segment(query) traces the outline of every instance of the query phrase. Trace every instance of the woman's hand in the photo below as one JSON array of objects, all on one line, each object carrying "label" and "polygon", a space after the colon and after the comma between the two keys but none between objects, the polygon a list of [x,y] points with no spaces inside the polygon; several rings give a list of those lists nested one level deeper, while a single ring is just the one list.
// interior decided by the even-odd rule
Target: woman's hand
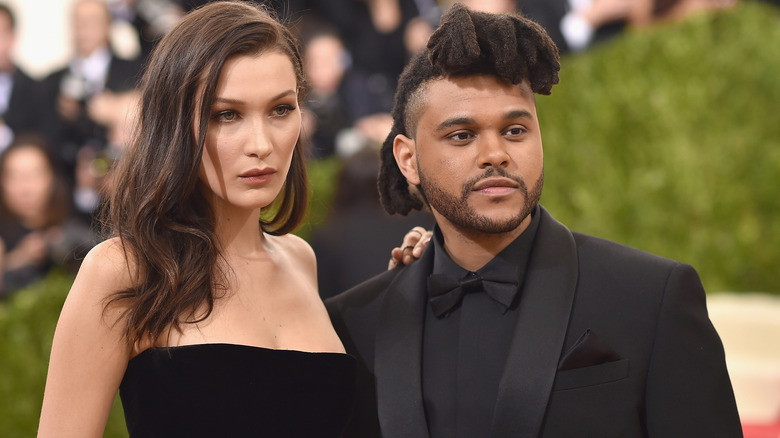
[{"label": "woman's hand", "polygon": [[406,233],[400,247],[393,248],[391,252],[391,258],[388,265],[388,270],[395,268],[400,264],[405,265],[410,263],[414,260],[420,258],[432,237],[432,231],[426,230],[422,227],[418,226]]}]

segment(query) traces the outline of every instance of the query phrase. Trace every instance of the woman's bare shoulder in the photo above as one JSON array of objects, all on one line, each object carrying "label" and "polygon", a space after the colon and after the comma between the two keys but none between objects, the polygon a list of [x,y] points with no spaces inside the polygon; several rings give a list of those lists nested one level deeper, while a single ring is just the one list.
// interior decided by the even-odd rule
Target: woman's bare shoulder
[{"label": "woman's bare shoulder", "polygon": [[119,290],[126,289],[132,285],[132,275],[134,264],[119,238],[110,238],[100,243],[91,249],[82,262],[74,286],[78,285],[93,286],[85,288],[93,293],[108,295]]},{"label": "woman's bare shoulder", "polygon": [[314,262],[315,255],[310,245],[302,238],[293,234],[287,234],[282,236],[271,236],[275,243],[280,248],[285,251],[291,256],[297,259],[301,262]]},{"label": "woman's bare shoulder", "polygon": [[285,253],[285,255],[291,263],[297,269],[308,276],[316,283],[316,260],[314,251],[308,243],[300,237],[292,234],[288,234],[281,236],[270,236],[275,246]]}]

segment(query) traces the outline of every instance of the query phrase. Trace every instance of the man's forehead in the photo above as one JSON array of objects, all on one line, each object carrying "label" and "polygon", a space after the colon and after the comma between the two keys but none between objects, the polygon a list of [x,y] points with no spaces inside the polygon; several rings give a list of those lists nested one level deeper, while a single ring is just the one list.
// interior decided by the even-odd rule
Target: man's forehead
[{"label": "man's forehead", "polygon": [[487,74],[476,74],[478,75],[458,76],[448,76],[435,78],[430,80],[423,86],[429,90],[433,89],[453,91],[461,91],[465,93],[479,91],[483,91],[488,93],[503,94],[509,93],[513,94],[518,91],[525,95],[525,97],[533,97],[533,93],[531,89],[529,81],[525,79],[518,84],[513,84],[496,76]]},{"label": "man's forehead", "polygon": [[513,84],[503,81],[496,77],[487,75],[439,78],[428,82],[419,90],[417,106],[417,111],[419,118],[423,118],[426,114],[430,117],[437,118],[446,117],[450,113],[479,112],[495,109],[501,111],[506,110],[508,106],[535,112],[535,102],[534,95],[527,81],[517,84]]},{"label": "man's forehead", "polygon": [[[415,136],[419,123],[426,113],[429,118],[439,119],[449,117],[445,113],[461,112],[473,110],[469,102],[479,99],[490,102],[494,100],[506,103],[512,101],[518,108],[513,109],[523,109],[531,113],[535,113],[535,96],[527,79],[517,84],[513,84],[494,75],[486,74],[476,74],[459,76],[442,76],[431,78],[421,83],[409,96],[406,106],[404,121],[407,135]],[[430,120],[435,124],[439,121]]]}]

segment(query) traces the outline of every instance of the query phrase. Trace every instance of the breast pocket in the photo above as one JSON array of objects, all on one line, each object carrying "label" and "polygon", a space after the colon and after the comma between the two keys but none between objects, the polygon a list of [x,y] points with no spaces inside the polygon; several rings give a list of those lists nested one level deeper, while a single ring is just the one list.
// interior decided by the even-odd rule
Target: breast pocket
[{"label": "breast pocket", "polygon": [[621,359],[616,361],[608,362],[596,365],[560,371],[556,375],[553,391],[560,391],[591,386],[604,384],[620,380],[628,377],[629,369],[629,359]]}]

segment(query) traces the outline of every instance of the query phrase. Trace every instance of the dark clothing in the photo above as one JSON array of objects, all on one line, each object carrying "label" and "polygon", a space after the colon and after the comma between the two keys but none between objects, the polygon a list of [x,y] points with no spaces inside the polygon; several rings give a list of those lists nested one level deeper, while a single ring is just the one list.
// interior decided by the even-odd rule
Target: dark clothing
[{"label": "dark clothing", "polygon": [[313,232],[311,245],[317,257],[318,283],[320,294],[323,299],[331,297],[366,280],[371,277],[387,269],[389,258],[387,249],[397,246],[409,230],[415,226],[427,226],[433,223],[430,215],[419,213],[402,217],[387,215],[377,200],[366,200],[334,215]]},{"label": "dark clothing", "polygon": [[[506,351],[489,429],[478,434],[484,437],[643,437],[730,438],[743,436],[720,340],[707,316],[704,290],[693,267],[608,241],[570,231],[542,209],[518,305],[517,323]],[[356,409],[346,437],[371,437],[402,438],[430,437],[424,394],[427,383],[422,367],[425,320],[428,304],[426,281],[433,269],[433,250],[431,246],[416,263],[380,275],[326,302],[334,325],[347,350],[358,357],[358,387]],[[481,352],[476,350],[457,353],[479,363]],[[474,390],[467,382],[458,382],[457,392]]]},{"label": "dark clothing", "polygon": [[423,398],[430,437],[435,438],[477,437],[490,429],[493,412],[498,394],[499,384],[519,312],[517,300],[539,221],[539,213],[535,217],[526,231],[485,266],[475,273],[470,273],[456,264],[445,252],[440,231],[436,228],[433,240],[433,274],[454,275],[461,278],[478,275],[491,268],[516,272],[517,283],[510,288],[515,292],[508,308],[480,289],[464,294],[462,303],[454,308],[452,312],[439,318],[434,315],[431,306],[427,306],[423,330],[422,381]]},{"label": "dark clothing", "polygon": [[[96,150],[101,150],[107,146],[107,128],[89,118],[86,107],[88,99],[95,93],[83,95],[79,101],[80,107],[80,112],[76,120],[67,120],[61,117],[57,111],[58,101],[64,79],[70,74],[70,70],[67,66],[50,74],[44,81],[47,104],[50,112],[49,116],[53,124],[48,130],[51,134],[51,140],[59,152],[60,157],[65,164],[69,175],[72,175],[75,166],[78,150],[85,146],[89,146]],[[103,89],[115,93],[127,92],[135,89],[141,73],[141,64],[137,61],[125,60],[112,54]]]},{"label": "dark clothing", "polygon": [[[520,11],[526,16],[540,24],[548,33],[559,49],[562,54],[568,52],[569,48],[565,38],[561,30],[561,23],[564,16],[570,11],[569,0],[520,0],[518,3]],[[623,32],[626,24],[621,21],[606,23],[593,31],[594,33],[591,45],[597,44],[609,40]]]},{"label": "dark clothing", "polygon": [[130,437],[308,437],[335,438],[341,436],[353,400],[355,379],[355,359],[349,355],[334,353],[312,353],[289,350],[276,350],[233,344],[202,344],[165,348],[150,348],[130,360],[120,387],[120,394]]},{"label": "dark clothing", "polygon": [[354,120],[374,114],[391,111],[398,77],[409,57],[403,39],[406,26],[411,20],[420,14],[415,0],[399,0],[401,18],[399,26],[389,33],[382,33],[374,27],[369,8],[365,0],[329,0],[326,7],[319,10],[323,18],[337,27],[342,34],[342,38],[352,58],[352,65],[344,78],[346,96],[349,104],[349,120]]},{"label": "dark clothing", "polygon": [[47,125],[42,113],[45,107],[43,87],[41,83],[33,79],[17,67],[12,74],[12,86],[7,109],[0,116],[5,124],[11,129],[14,134],[27,133],[34,133],[44,136],[48,136]]},{"label": "dark clothing", "polygon": [[70,217],[57,226],[50,229],[31,230],[17,221],[9,218],[0,220],[0,239],[3,243],[6,254],[16,249],[21,242],[33,233],[51,234],[56,227],[57,240],[49,237],[46,257],[37,263],[33,263],[10,270],[4,270],[2,274],[2,286],[0,290],[0,296],[7,296],[44,278],[54,266],[62,266],[73,272],[77,270],[81,260],[95,243],[95,236],[85,223],[74,217]]}]

